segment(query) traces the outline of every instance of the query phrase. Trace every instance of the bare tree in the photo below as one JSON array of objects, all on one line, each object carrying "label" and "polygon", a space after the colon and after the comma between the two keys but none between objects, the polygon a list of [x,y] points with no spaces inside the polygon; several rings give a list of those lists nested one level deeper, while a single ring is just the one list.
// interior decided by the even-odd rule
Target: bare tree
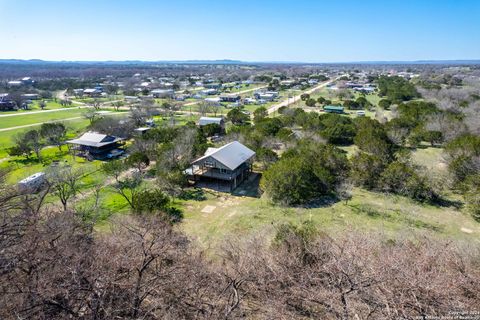
[{"label": "bare tree", "polygon": [[82,170],[73,169],[70,165],[64,165],[60,166],[54,166],[49,168],[47,172],[47,178],[52,194],[58,197],[63,206],[63,210],[67,211],[68,204],[71,198],[75,197],[78,192],[79,184],[81,178],[84,174]]}]

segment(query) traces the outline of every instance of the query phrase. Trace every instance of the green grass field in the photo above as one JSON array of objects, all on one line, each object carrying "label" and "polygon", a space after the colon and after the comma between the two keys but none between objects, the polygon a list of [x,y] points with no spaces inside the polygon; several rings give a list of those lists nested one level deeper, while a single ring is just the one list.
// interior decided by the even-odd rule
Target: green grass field
[{"label": "green grass field", "polygon": [[[29,112],[36,111],[40,111],[42,110],[39,106],[40,100],[34,100],[32,104],[29,105],[29,109],[28,110],[20,109],[16,111],[1,111],[0,115],[7,114],[28,114]],[[47,100],[43,99],[43,101],[46,101],[46,106],[43,110],[62,109],[74,108],[76,106],[63,107],[60,103],[50,99]]]},{"label": "green grass field", "polygon": [[[333,234],[348,232],[354,230],[379,232],[388,235],[403,235],[407,237],[414,237],[426,233],[442,238],[458,239],[480,243],[480,225],[467,214],[461,212],[454,208],[444,208],[416,203],[406,198],[370,192],[360,189],[354,189],[352,200],[346,204],[342,201],[315,208],[286,208],[273,205],[263,198],[240,197],[224,194],[207,194],[207,200],[203,201],[190,200],[183,203],[185,219],[178,227],[206,248],[220,245],[227,236],[249,236],[257,232],[261,232],[273,236],[278,225],[285,222],[300,223],[306,220],[313,221],[318,228]],[[472,231],[467,233],[461,229]]]},{"label": "green grass field", "polygon": [[26,125],[41,123],[51,121],[59,121],[70,118],[81,117],[85,111],[81,109],[75,108],[68,109],[54,112],[50,112],[31,114],[23,114],[18,116],[0,117],[0,129]]},{"label": "green grass field", "polygon": [[[4,158],[8,156],[6,149],[12,146],[14,137],[19,134],[28,130],[32,129],[39,128],[41,124],[39,124],[34,126],[12,130],[0,132],[0,159]],[[89,122],[87,119],[74,119],[76,120],[63,121],[67,127],[67,137],[72,138],[76,136],[88,126]]]}]

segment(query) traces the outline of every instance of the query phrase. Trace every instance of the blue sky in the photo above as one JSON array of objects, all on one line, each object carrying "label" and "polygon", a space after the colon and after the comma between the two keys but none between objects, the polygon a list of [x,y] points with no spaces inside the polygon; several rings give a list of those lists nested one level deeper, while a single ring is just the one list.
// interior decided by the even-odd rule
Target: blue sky
[{"label": "blue sky", "polygon": [[8,58],[58,60],[177,60],[200,59],[236,59],[248,61],[279,61],[334,62],[392,60],[480,59],[480,0],[432,1],[395,0],[391,1],[361,0],[328,1],[316,0],[233,0],[196,1],[192,0],[94,0],[0,0],[0,34],[2,41],[0,49],[0,59]]}]

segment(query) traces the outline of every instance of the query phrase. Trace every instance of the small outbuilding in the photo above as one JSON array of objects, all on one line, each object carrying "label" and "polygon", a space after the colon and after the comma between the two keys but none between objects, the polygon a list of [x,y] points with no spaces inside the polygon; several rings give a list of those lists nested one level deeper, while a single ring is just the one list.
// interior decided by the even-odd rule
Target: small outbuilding
[{"label": "small outbuilding", "polygon": [[223,130],[225,126],[225,122],[223,118],[219,117],[201,117],[199,120],[198,124],[200,127],[203,126],[210,124],[218,124]]},{"label": "small outbuilding", "polygon": [[339,106],[327,105],[329,106],[324,106],[323,109],[325,112],[332,113],[343,114],[344,112],[344,108],[343,106]]}]

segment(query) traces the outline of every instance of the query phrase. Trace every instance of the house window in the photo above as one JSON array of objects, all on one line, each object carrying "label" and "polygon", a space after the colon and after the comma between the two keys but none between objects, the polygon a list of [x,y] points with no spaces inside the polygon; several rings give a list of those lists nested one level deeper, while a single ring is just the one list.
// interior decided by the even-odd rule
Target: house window
[{"label": "house window", "polygon": [[204,162],[204,166],[207,167],[211,168],[215,167],[215,165],[213,161],[210,161],[208,160]]},{"label": "house window", "polygon": [[228,174],[229,172],[229,170],[227,169],[222,169],[224,168],[220,169],[220,172],[223,174]]}]

